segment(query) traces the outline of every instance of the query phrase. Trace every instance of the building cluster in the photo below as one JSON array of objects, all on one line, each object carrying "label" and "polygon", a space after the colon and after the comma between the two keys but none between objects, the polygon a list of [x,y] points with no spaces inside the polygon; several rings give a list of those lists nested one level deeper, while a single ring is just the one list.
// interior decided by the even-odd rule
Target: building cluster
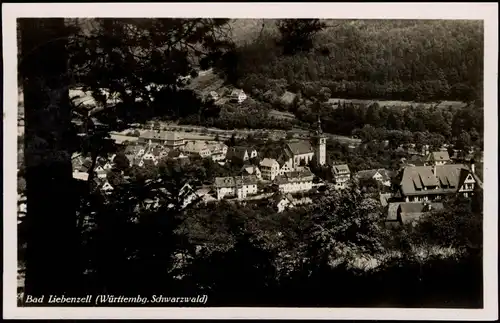
[{"label": "building cluster", "polygon": [[[355,180],[362,185],[376,185],[378,189],[383,189],[385,194],[383,205],[388,206],[389,214],[386,222],[410,223],[426,212],[443,207],[442,201],[446,196],[460,194],[466,197],[472,196],[477,189],[482,189],[482,183],[475,173],[474,164],[454,163],[445,149],[434,152],[429,152],[424,156],[416,154],[408,160],[402,160],[400,171],[390,171],[382,168],[362,170],[353,175],[347,163],[328,164],[326,156],[326,136],[322,133],[320,120],[318,120],[318,128],[309,140],[291,139],[270,156],[259,152],[258,148],[245,146],[235,146],[229,147],[223,143],[197,140],[187,140],[175,132],[148,130],[141,134],[137,143],[128,145],[125,149],[125,154],[131,165],[142,167],[146,165],[157,165],[162,159],[175,159],[189,162],[189,157],[207,158],[222,165],[239,161],[242,165],[240,171],[229,177],[216,177],[210,187],[206,185],[199,190],[206,190],[196,196],[205,202],[227,199],[243,200],[269,198],[274,201],[279,212],[291,207],[312,203],[310,199],[293,197],[299,193],[307,193],[320,185],[315,180],[315,176],[309,167],[314,163],[316,167],[329,170],[331,174],[332,188],[339,190],[346,188]],[[94,179],[99,182],[100,188],[105,191],[114,190],[106,175],[114,166],[114,154],[107,159],[98,159],[94,169],[95,173]],[[73,161],[74,177],[83,180],[88,180],[88,171],[92,164],[91,160],[77,156]],[[154,200],[151,205],[158,204]]]},{"label": "building cluster", "polygon": [[[249,195],[259,194],[256,183],[260,183],[263,186],[273,186],[282,194],[291,194],[307,192],[314,188],[313,180],[315,176],[307,166],[315,159],[317,166],[323,167],[327,166],[326,159],[326,138],[322,133],[320,120],[318,128],[310,140],[298,140],[294,139],[287,142],[282,151],[277,154],[277,159],[266,156],[260,156],[257,150],[252,147],[229,147],[227,156],[228,160],[237,159],[247,164],[243,166],[241,177],[217,177],[215,185],[217,199],[222,199],[226,197],[235,197],[239,199],[244,199]],[[331,167],[336,188],[341,189],[346,187],[351,174],[348,165],[332,165]],[[257,166],[246,163],[257,157],[261,158]]]},{"label": "building cluster", "polygon": [[206,95],[205,99],[206,99],[219,104],[226,102],[228,100],[231,102],[235,102],[239,104],[240,104],[245,101],[248,97],[245,92],[241,89],[233,89],[226,98],[221,94],[223,93],[219,93],[216,91],[211,91]]},{"label": "building cluster", "polygon": [[412,165],[403,167],[396,176],[393,196],[397,202],[389,203],[387,223],[413,223],[424,213],[444,208],[442,202],[444,198],[448,196],[459,195],[466,197],[470,197],[475,194],[478,190],[482,190],[482,182],[475,172],[475,166],[473,162],[468,165],[460,163],[454,163],[450,158],[448,152],[444,151],[431,152],[424,158],[423,165],[416,166]]}]

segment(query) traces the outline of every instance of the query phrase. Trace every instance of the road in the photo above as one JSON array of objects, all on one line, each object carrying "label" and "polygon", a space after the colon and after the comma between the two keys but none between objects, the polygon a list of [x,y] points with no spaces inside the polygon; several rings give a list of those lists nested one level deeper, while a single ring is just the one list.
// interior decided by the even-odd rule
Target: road
[{"label": "road", "polygon": [[[198,126],[184,125],[176,125],[169,123],[160,122],[161,128],[170,131],[175,131],[184,133],[186,139],[193,138],[192,140],[205,140],[205,138],[196,139],[196,136],[207,136],[213,139],[217,134],[219,137],[230,138],[234,132],[237,137],[244,138],[249,135],[259,136],[266,135],[274,139],[285,138],[289,133],[293,134],[296,138],[308,138],[310,134],[309,130],[299,129],[293,129],[289,131],[270,129],[243,129],[227,130],[216,128],[210,128]],[[331,140],[338,141],[342,143],[358,145],[361,141],[358,139],[354,139],[350,137],[325,133],[325,135]]]}]

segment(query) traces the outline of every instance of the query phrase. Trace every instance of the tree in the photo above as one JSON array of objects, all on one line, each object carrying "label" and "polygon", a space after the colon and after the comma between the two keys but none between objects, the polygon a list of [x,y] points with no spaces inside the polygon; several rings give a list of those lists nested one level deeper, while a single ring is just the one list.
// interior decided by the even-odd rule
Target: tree
[{"label": "tree", "polygon": [[464,131],[463,131],[457,139],[456,143],[455,144],[455,149],[461,150],[460,151],[465,154],[469,152],[471,145],[472,144],[470,134]]},{"label": "tree", "polygon": [[24,18],[19,20],[21,41],[21,58],[19,64],[19,69],[24,95],[25,123],[25,141],[27,214],[25,219],[28,229],[25,236],[27,245],[26,260],[25,295],[36,297],[44,295],[78,295],[81,278],[79,270],[79,247],[76,216],[76,205],[78,194],[72,176],[72,167],[71,163],[72,145],[77,133],[72,133],[70,104],[69,97],[68,53],[66,47],[71,30],[65,25],[64,19],[44,19]]},{"label": "tree", "polygon": [[443,210],[430,211],[418,224],[415,235],[420,236],[426,241],[440,246],[456,248],[460,252],[476,252],[481,250],[482,246],[482,208],[477,206],[482,205],[482,197],[480,193],[471,200],[459,197],[446,201],[446,208]]},{"label": "tree", "polygon": [[283,47],[285,54],[293,54],[302,51],[309,51],[313,46],[313,36],[326,27],[325,23],[317,19],[279,19],[276,24],[281,36],[280,43]]},{"label": "tree", "polygon": [[129,160],[123,152],[118,152],[113,160],[113,164],[114,163],[116,168],[121,171],[126,171],[130,166],[130,162]]}]

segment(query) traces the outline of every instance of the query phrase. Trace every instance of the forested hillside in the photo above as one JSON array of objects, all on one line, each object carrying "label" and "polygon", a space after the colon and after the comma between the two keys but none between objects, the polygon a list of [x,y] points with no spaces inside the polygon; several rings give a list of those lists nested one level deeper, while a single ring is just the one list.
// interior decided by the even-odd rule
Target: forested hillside
[{"label": "forested hillside", "polygon": [[[237,50],[226,67],[232,81],[249,91],[265,93],[278,79],[283,86],[295,88],[314,85],[330,88],[332,97],[353,98],[369,98],[416,101],[449,100],[471,101],[482,97],[483,45],[483,25],[478,21],[408,20],[338,20],[326,21],[327,27],[314,37],[314,48],[309,52],[285,56],[276,41],[279,36],[272,27],[272,23],[255,20],[250,25],[240,21],[233,22],[233,36],[239,43]],[[248,35],[247,44],[242,44],[243,35]]]}]

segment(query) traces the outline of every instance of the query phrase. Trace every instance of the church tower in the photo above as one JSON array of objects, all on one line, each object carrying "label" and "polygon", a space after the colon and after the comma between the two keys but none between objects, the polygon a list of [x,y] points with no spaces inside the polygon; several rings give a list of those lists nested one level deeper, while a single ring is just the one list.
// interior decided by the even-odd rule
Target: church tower
[{"label": "church tower", "polygon": [[319,166],[324,166],[326,163],[326,138],[323,133],[321,126],[321,121],[319,115],[318,117],[318,126],[314,136],[315,142],[315,152],[317,164]]}]

